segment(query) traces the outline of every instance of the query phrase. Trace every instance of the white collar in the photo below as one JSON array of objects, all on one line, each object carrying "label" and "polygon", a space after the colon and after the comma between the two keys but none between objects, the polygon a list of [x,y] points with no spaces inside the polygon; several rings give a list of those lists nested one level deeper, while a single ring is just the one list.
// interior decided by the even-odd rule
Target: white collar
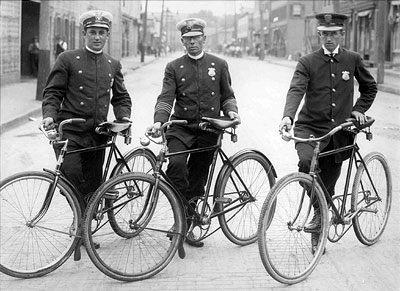
[{"label": "white collar", "polygon": [[90,52],[91,52],[95,54],[100,54],[104,51],[100,50],[102,51],[95,51],[91,49],[87,46],[86,45],[86,49]]},{"label": "white collar", "polygon": [[339,50],[339,45],[335,48],[333,52],[330,52],[329,49],[328,51],[324,45],[322,45],[323,51],[324,49],[324,54],[327,55],[331,55],[331,53],[333,57],[334,56],[337,54],[338,54]]},{"label": "white collar", "polygon": [[204,51],[202,51],[199,55],[195,56],[193,56],[188,53],[188,56],[191,58],[195,60],[197,60],[203,57],[204,55]]}]

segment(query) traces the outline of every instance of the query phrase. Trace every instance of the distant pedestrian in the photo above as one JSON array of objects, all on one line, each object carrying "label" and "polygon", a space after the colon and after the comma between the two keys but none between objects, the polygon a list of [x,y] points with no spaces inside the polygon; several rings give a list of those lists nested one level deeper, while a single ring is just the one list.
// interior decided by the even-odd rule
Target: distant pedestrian
[{"label": "distant pedestrian", "polygon": [[55,57],[56,59],[62,52],[66,51],[68,47],[67,43],[64,38],[58,35],[56,37]]},{"label": "distant pedestrian", "polygon": [[39,53],[40,49],[39,42],[37,37],[33,37],[32,42],[29,44],[28,49],[29,56],[30,62],[31,75],[34,77],[37,77],[38,72],[39,58]]}]

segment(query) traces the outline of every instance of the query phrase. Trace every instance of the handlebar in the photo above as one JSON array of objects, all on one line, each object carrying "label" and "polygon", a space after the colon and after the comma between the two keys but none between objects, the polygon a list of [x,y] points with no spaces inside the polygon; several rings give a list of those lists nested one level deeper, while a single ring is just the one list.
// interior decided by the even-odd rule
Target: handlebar
[{"label": "handlebar", "polygon": [[72,119],[67,119],[61,122],[59,125],[57,130],[53,128],[54,129],[47,130],[45,129],[43,124],[42,123],[39,129],[40,129],[46,137],[47,138],[51,141],[59,141],[62,139],[63,135],[63,129],[64,125],[72,123],[81,123],[86,122],[86,119],[80,118],[70,118]]},{"label": "handlebar", "polygon": [[352,126],[354,126],[357,133],[361,131],[365,128],[370,127],[375,121],[375,119],[371,117],[367,117],[367,121],[362,125],[359,124],[355,118],[350,118],[345,120],[347,121],[337,126],[331,130],[326,134],[322,136],[317,138],[311,135],[309,138],[301,138],[293,136],[292,136],[290,132],[286,131],[282,131],[281,134],[282,139],[286,141],[293,140],[297,142],[318,142],[323,140],[331,136],[337,132],[341,130],[346,129]]}]

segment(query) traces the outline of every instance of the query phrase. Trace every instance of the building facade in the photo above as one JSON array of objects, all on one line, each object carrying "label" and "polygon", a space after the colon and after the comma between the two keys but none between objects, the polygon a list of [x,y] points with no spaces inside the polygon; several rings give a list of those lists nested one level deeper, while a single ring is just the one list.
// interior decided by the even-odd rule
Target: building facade
[{"label": "building facade", "polygon": [[[69,49],[75,49],[83,46],[83,41],[79,19],[80,14],[87,10],[102,9],[111,12],[114,20],[112,24],[110,40],[104,50],[117,58],[138,54],[137,53],[140,14],[141,6],[140,1],[127,1],[123,0],[113,1],[88,1],[26,0],[2,0],[0,4],[1,40],[1,49],[0,54],[1,62],[0,75],[2,84],[19,81],[23,77],[31,75],[28,47],[34,37],[39,37],[40,41],[40,49],[49,51],[46,63],[52,66],[55,60],[55,48],[57,36],[63,38],[66,42]],[[47,24],[46,29],[40,28],[40,22]]]}]

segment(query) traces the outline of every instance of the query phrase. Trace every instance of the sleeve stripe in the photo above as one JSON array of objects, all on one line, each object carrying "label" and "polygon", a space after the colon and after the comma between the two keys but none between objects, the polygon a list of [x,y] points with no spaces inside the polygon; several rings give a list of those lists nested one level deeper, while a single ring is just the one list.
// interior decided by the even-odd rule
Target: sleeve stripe
[{"label": "sleeve stripe", "polygon": [[171,113],[172,109],[172,106],[167,103],[161,102],[157,104],[155,108],[155,111],[158,111],[163,110],[169,113]]}]

